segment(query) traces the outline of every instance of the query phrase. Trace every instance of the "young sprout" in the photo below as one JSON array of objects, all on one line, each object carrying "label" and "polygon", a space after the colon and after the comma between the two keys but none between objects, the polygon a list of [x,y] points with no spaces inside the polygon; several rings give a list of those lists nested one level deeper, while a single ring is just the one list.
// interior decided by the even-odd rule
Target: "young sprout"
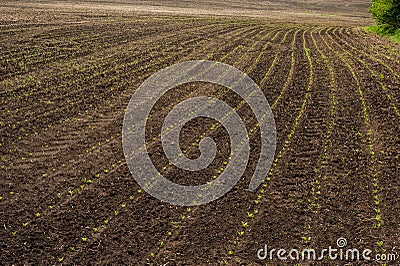
[{"label": "young sprout", "polygon": [[58,262],[62,262],[64,258],[65,257],[60,257],[62,258],[58,258]]},{"label": "young sprout", "polygon": [[172,222],[172,223],[174,227],[175,228],[179,228],[179,223],[177,222]]},{"label": "young sprout", "polygon": [[238,231],[238,235],[241,236],[243,236],[245,232],[243,231]]},{"label": "young sprout", "polygon": [[247,228],[249,226],[247,222],[243,222],[243,220],[241,223],[242,227]]},{"label": "young sprout", "polygon": [[134,199],[134,196],[130,196],[129,199],[132,200]]},{"label": "young sprout", "polygon": [[84,242],[86,242],[88,239],[89,238],[83,237],[82,240]]},{"label": "young sprout", "polygon": [[41,215],[39,212],[35,214],[36,217],[40,217]]},{"label": "young sprout", "polygon": [[119,211],[117,210],[115,211],[114,212],[115,217],[116,216],[119,215]]}]

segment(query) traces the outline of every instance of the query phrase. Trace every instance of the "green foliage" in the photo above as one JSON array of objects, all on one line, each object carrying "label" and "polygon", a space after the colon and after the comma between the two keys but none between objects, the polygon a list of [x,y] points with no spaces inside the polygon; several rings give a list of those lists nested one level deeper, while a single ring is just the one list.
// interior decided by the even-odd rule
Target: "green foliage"
[{"label": "green foliage", "polygon": [[396,42],[400,42],[400,0],[371,0],[371,6],[369,10],[376,21],[377,22],[377,26],[368,27],[367,30],[368,30],[382,36],[389,36],[391,40]]},{"label": "green foliage", "polygon": [[390,37],[391,40],[395,42],[399,42],[400,44],[400,29],[394,30],[393,32],[393,28],[387,25],[378,25],[376,26],[371,26],[366,28],[366,30],[372,32],[381,36],[386,36]]},{"label": "green foliage", "polygon": [[384,30],[393,34],[395,30],[400,28],[400,1],[396,0],[371,0],[371,6],[369,10],[376,21],[378,25],[386,26]]}]

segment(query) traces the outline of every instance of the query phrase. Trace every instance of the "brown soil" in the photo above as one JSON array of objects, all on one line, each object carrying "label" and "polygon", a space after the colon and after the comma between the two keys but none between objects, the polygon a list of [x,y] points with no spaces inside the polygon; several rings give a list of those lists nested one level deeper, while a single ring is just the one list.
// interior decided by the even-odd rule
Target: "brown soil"
[{"label": "brown soil", "polygon": [[[319,2],[313,5],[298,1],[279,1],[269,5],[262,1],[258,10],[249,2],[237,0],[221,6],[209,1],[215,8],[211,14],[202,1],[189,9],[190,2],[166,2],[162,8],[153,1],[142,1],[134,7],[125,2],[103,3],[88,2],[82,7],[69,2],[62,11],[55,10],[62,4],[46,1],[21,4],[9,2],[0,8],[4,15],[0,22],[1,47],[0,74],[0,197],[0,260],[5,264],[46,264],[213,265],[284,265],[278,261],[260,261],[256,252],[266,244],[275,248],[326,248],[336,245],[337,238],[344,237],[352,248],[368,248],[380,253],[393,253],[399,245],[400,143],[400,54],[397,46],[354,27],[367,22],[364,1],[354,1],[347,9],[339,8],[341,1]],[[224,62],[245,71],[262,89],[273,110],[278,134],[276,160],[263,186],[251,193],[247,187],[256,166],[260,150],[258,129],[251,134],[251,157],[245,173],[236,186],[225,196],[211,203],[188,209],[163,203],[141,190],[128,170],[122,150],[121,133],[125,108],[136,89],[147,77],[169,65],[194,59],[207,59]],[[194,174],[169,165],[158,137],[164,118],[175,105],[189,97],[204,95],[217,97],[233,107],[240,106],[237,111],[249,131],[257,124],[255,116],[241,98],[222,87],[201,83],[178,86],[162,97],[152,111],[147,126],[147,143],[154,165],[168,178],[184,185],[194,185],[210,181],[227,160],[231,149],[227,131],[212,119],[196,119],[186,124],[180,135],[182,148],[191,159],[199,156],[198,142],[203,134],[212,137],[218,145],[218,155],[210,166]],[[276,11],[280,8],[280,20],[270,20],[274,15],[258,15],[265,9]],[[309,265],[329,265],[333,261],[303,262]],[[228,17],[238,9],[243,10],[242,18]],[[350,265],[368,265],[376,262],[346,262]],[[323,18],[328,14],[336,14],[334,23]],[[184,8],[190,16],[177,15]],[[313,16],[299,13],[316,12]]]}]

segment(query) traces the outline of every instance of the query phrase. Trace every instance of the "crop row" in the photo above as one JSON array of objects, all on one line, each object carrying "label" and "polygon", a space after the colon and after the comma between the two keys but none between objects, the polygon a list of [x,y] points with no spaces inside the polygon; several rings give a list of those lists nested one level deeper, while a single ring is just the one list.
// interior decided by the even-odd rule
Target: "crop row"
[{"label": "crop row", "polygon": [[[43,87],[41,94],[47,91],[47,96],[57,94],[50,101],[45,110],[45,113],[41,114],[34,110],[37,108],[32,109],[31,119],[24,122],[26,124],[32,124],[31,120],[37,120],[46,121],[45,117],[52,117],[52,124],[59,119],[54,119],[54,114],[63,112],[65,117],[65,108],[73,109],[82,105],[77,105],[77,101],[74,99],[83,93],[98,88],[100,95],[88,94],[92,97],[86,97],[80,98],[80,101],[89,101],[94,97],[98,98],[103,94],[106,96],[111,93],[115,94],[120,91],[117,88],[122,86],[125,79],[119,79],[119,74],[128,77],[128,75],[146,73],[155,61],[147,62],[151,59],[156,58],[157,54],[161,54],[165,53],[168,58],[175,55],[167,52],[173,50],[178,45],[189,45],[196,42],[200,38],[198,37],[193,40],[181,43],[177,42],[172,46],[163,46],[157,47],[151,51],[143,58],[139,55],[140,60],[129,60],[133,56],[135,59],[135,55],[128,56],[128,63],[113,64],[116,66],[111,68],[109,63],[103,66],[101,64],[91,63],[95,68],[89,70],[93,75],[81,75],[67,85],[68,80],[62,81],[58,88],[55,88],[50,85],[47,89]],[[17,118],[22,115],[26,116],[29,114],[28,106],[24,108],[18,108],[18,113],[12,114],[9,109],[9,118],[13,117]],[[72,102],[69,104],[64,104],[57,109],[56,103],[60,101],[64,101],[65,97],[71,98]],[[20,129],[28,130],[22,123],[15,125],[11,125],[13,131]],[[37,107],[41,107],[44,103],[38,104],[33,103],[33,106],[29,106],[29,108]],[[56,109],[47,111],[47,109],[56,104]],[[36,93],[35,95],[29,95],[29,97],[42,97]],[[99,89],[105,86],[110,88],[109,90]],[[81,71],[87,72],[87,67]],[[46,123],[43,128],[50,126]],[[87,106],[86,109],[91,109],[91,106]],[[103,71],[95,70],[97,69],[104,69]],[[131,68],[134,72],[128,72]],[[71,86],[77,88],[71,90]],[[71,92],[63,92],[68,89]],[[84,84],[93,83],[89,86]],[[189,51],[187,49],[180,52]],[[94,80],[98,80],[97,84]]]},{"label": "crop row", "polygon": [[[330,35],[328,35],[330,39],[338,45],[343,52],[353,58],[354,58],[364,66],[374,78],[376,83],[378,83],[381,87],[393,109],[397,116],[400,116],[400,113],[398,108],[397,108],[395,100],[391,93],[387,88],[383,81],[384,77],[384,74],[380,73],[379,74],[375,71],[372,68],[372,67],[367,64],[365,60],[362,59],[358,56],[348,51],[348,49],[341,47],[339,43]],[[381,63],[381,61],[373,57],[369,57],[373,60],[374,63]],[[398,77],[399,78],[400,76],[395,73],[390,67],[386,67],[393,73],[394,73],[394,77]],[[335,34],[334,30],[332,35],[337,38],[339,37]],[[350,45],[346,42],[344,43],[348,46]],[[362,54],[365,54],[365,52],[361,51]],[[360,53],[358,49],[357,48],[358,53]]]},{"label": "crop row", "polygon": [[[179,232],[172,233],[177,230],[182,223],[187,221],[185,214],[186,213],[182,213],[179,217],[179,219],[171,222],[172,226],[171,230],[166,233],[167,236],[175,235],[173,236],[179,235]],[[272,61],[263,78],[263,84],[270,74],[272,69],[276,63],[280,53],[279,48],[273,57]],[[219,127],[208,128],[208,132],[205,132],[199,136],[203,137],[213,133],[212,132]],[[241,101],[233,110],[238,111],[243,105],[245,101]],[[246,70],[246,73],[250,73],[249,71],[254,68],[255,64],[258,64],[256,59],[255,62],[252,66],[251,64]],[[166,238],[162,240],[164,241],[159,241],[160,244],[158,248],[165,248]],[[279,45],[280,47],[285,40],[288,34],[294,30],[289,30],[284,36]],[[185,212],[189,212],[192,217],[196,211],[191,208],[187,208]],[[256,126],[249,131],[249,136],[256,132],[258,126]],[[223,165],[215,174],[220,174],[225,170]],[[157,252],[155,251],[150,253],[150,256],[148,260],[150,260],[155,256]],[[281,98],[283,93],[285,90],[287,85],[281,90],[280,97],[276,97],[279,99]],[[263,52],[261,52],[257,58],[259,58]],[[292,43],[294,45],[295,41],[295,37]],[[195,142],[200,141],[197,138]],[[292,50],[294,54],[294,49],[292,49]],[[289,84],[286,81],[285,84]],[[276,106],[277,102],[276,100],[275,104]],[[295,33],[297,34],[299,30]],[[226,114],[229,115],[231,114]]]},{"label": "crop row", "polygon": [[[43,63],[48,63],[58,59],[64,59],[79,56],[81,56],[99,48],[104,49],[108,47],[139,40],[164,32],[169,32],[178,26],[182,27],[182,22],[168,23],[169,24],[152,22],[150,25],[145,25],[141,26],[146,28],[145,32],[137,30],[138,26],[118,22],[107,25],[98,25],[94,24],[79,26],[75,26],[69,29],[65,27],[55,32],[49,31],[36,35],[24,42],[19,38],[18,46],[12,43],[10,50],[5,49],[2,54],[1,61],[8,67],[12,66],[14,63],[18,65],[23,62],[23,68],[36,68]],[[209,28],[217,26],[218,22],[213,25],[185,24],[182,30],[202,28],[205,26]],[[13,76],[21,73],[17,71],[13,71]]]},{"label": "crop row", "polygon": [[[254,200],[252,202],[252,207],[249,208],[254,210],[251,212],[247,212],[247,220],[242,220],[238,226],[237,234],[234,240],[230,241],[226,245],[226,259],[222,260],[222,264],[228,265],[230,260],[234,259],[235,263],[241,263],[240,257],[232,258],[235,254],[235,250],[242,244],[241,240],[245,235],[248,230],[251,230],[251,225],[255,223],[256,217],[259,212],[260,205],[263,201],[265,194],[268,182],[270,182],[272,177],[274,174],[274,170],[277,166],[280,161],[283,157],[285,151],[288,147],[299,125],[301,119],[306,110],[307,104],[310,100],[310,96],[311,90],[313,83],[313,64],[309,53],[309,49],[306,45],[306,37],[307,30],[304,30],[302,35],[303,41],[303,50],[307,58],[310,67],[309,78],[308,86],[300,109],[291,128],[291,130],[285,139],[286,139],[281,149],[277,153],[274,160],[269,172],[263,184],[261,189],[259,189]],[[294,52],[294,47],[292,47],[292,48]],[[292,63],[294,59],[294,55],[292,61]],[[289,79],[291,75],[287,78]],[[295,62],[292,64],[295,65]]]},{"label": "crop row", "polygon": [[[73,190],[69,193],[72,195],[73,194]],[[39,212],[39,217],[41,215]],[[25,222],[24,224],[26,224]],[[78,190],[79,192],[79,189]]]},{"label": "crop row", "polygon": [[[36,69],[40,69],[43,65],[68,59],[90,54],[97,50],[112,47],[131,42],[140,40],[142,38],[151,36],[156,32],[169,32],[170,27],[166,27],[165,31],[162,27],[148,27],[144,33],[126,32],[111,31],[106,32],[109,34],[99,34],[97,33],[83,38],[80,36],[62,39],[58,38],[50,42],[41,43],[37,44],[33,43],[21,44],[21,48],[12,48],[15,49],[23,49],[22,51],[18,51],[17,53],[5,50],[3,53],[3,57],[0,61],[4,63],[4,73],[0,73],[0,77],[5,78],[15,77],[15,76],[30,72]],[[38,37],[42,41],[39,35]]]},{"label": "crop row", "polygon": [[[93,150],[93,148],[100,145],[100,143],[103,143],[102,149],[103,147],[104,149],[104,144],[110,139],[103,140],[105,141],[99,141],[97,138],[97,141],[85,149],[82,150],[82,155],[86,155],[85,154],[86,152],[87,154],[89,150]],[[78,134],[73,133],[78,137],[83,135],[81,134],[85,135],[85,128],[87,128],[87,126],[84,126],[86,127],[81,130],[84,130],[80,133]],[[95,125],[96,121],[94,121],[90,123],[93,125],[91,127],[89,123],[89,127],[93,129],[93,130],[97,130],[93,126]],[[121,113],[122,115],[123,108],[119,109],[121,110],[116,110],[116,113]],[[101,112],[103,113],[108,113],[109,111],[107,107],[106,109]],[[122,97],[128,99],[129,99],[129,92],[128,94],[127,92],[126,97]],[[112,114],[108,114],[108,116],[113,117],[115,116],[111,113]],[[57,159],[55,158],[54,157],[54,153],[52,156],[52,159]],[[96,120],[100,119],[100,121],[102,120],[99,116]],[[55,145],[51,145],[52,147]],[[65,132],[68,133],[69,131]],[[79,127],[82,128],[82,126]],[[80,158],[81,156],[81,155],[79,156]],[[41,158],[43,157],[42,155]],[[76,128],[75,130],[77,130]],[[116,137],[115,135],[114,137]],[[99,145],[97,145],[98,143]],[[121,98],[121,95],[120,96]]]},{"label": "crop row", "polygon": [[[69,65],[70,63],[64,61],[62,65],[57,64],[49,65],[45,72],[53,79],[56,74],[62,80],[69,77],[67,73],[71,73],[71,70],[82,71],[86,70],[90,66],[100,64],[96,61],[107,60],[107,66],[112,66],[113,61],[122,58],[117,58],[117,56],[121,57],[121,55],[128,56],[128,60],[133,55],[140,55],[141,50],[137,48],[143,48],[150,42],[155,42],[156,46],[149,50],[154,52],[154,48],[159,48],[162,46],[167,46],[175,43],[178,41],[184,41],[187,33],[189,36],[195,28],[190,28],[179,32],[169,32],[169,31],[159,34],[155,37],[150,35],[142,39],[137,40],[133,45],[131,41],[129,42],[123,43],[109,47],[102,47],[101,49],[93,51],[98,54],[81,56],[78,60],[70,60],[75,65]],[[13,90],[22,94],[21,89],[25,95],[25,90],[29,89],[29,80],[32,84],[36,76],[31,74],[32,78],[25,80],[16,81],[21,83],[20,86],[12,84]],[[201,30],[209,34],[209,25],[196,30]],[[12,82],[11,80],[9,81],[3,81],[5,86]],[[217,33],[220,27],[214,27]],[[225,27],[225,29],[233,29],[229,27]],[[42,83],[49,83],[43,80]],[[175,41],[165,41],[170,39]],[[52,67],[57,67],[57,69],[52,69]],[[26,96],[34,96],[30,94]],[[90,73],[83,73],[86,75]],[[127,60],[122,62],[128,62]],[[40,91],[38,87],[36,89]],[[6,94],[4,95],[8,96],[10,95]]]},{"label": "crop row", "polygon": [[[162,174],[166,172],[163,171],[168,171],[167,167],[170,165],[165,165],[167,166],[162,167]],[[166,231],[166,236],[171,236],[172,234],[172,232],[168,231],[167,233]],[[177,222],[174,222],[174,227],[180,228]],[[197,140],[198,142],[201,137],[204,137],[205,134],[201,134],[201,135]],[[115,212],[120,213],[118,212],[123,210],[121,208],[122,206],[121,204],[120,210],[114,211],[115,214]],[[182,220],[184,220],[185,215],[183,215],[179,218]],[[160,241],[163,243],[160,245],[164,245],[165,243],[165,241]],[[185,211],[190,212],[191,209],[190,208]],[[233,49],[231,52],[236,50],[237,49]],[[95,227],[97,232],[97,228],[99,227]],[[242,56],[240,59],[241,60]],[[141,190],[140,191],[141,193]]]},{"label": "crop row", "polygon": [[[100,122],[104,120],[104,118],[101,118],[101,114],[107,114],[106,118],[107,117],[114,117],[116,116],[112,114],[122,114],[123,108],[123,104],[119,104],[114,102],[113,105],[115,105],[119,108],[113,108],[110,103],[109,105],[108,103],[104,104],[102,109],[97,109],[96,112],[99,115],[96,115],[97,118],[93,117],[93,115],[87,114],[88,115],[89,115],[85,120],[89,119],[93,122],[91,122],[83,128],[81,124],[78,128],[74,129],[77,130],[82,131],[78,134],[74,134],[76,133],[72,134],[80,139],[80,136],[87,135],[88,128],[91,130],[95,130],[97,121],[101,121]],[[130,91],[126,91],[123,95],[119,95],[118,99],[118,101],[119,99],[122,103],[124,99],[129,99],[130,95]],[[96,143],[104,143],[104,140],[99,140],[97,136],[95,139],[95,143],[91,145],[88,147],[89,149],[94,146],[96,146]],[[64,136],[59,136],[59,138],[68,139],[69,141],[71,140],[71,136],[67,136],[63,137]],[[75,119],[79,119],[76,121],[81,121],[83,117],[79,116]],[[242,31],[241,31],[237,33],[240,35]],[[65,133],[68,134],[69,130]],[[70,119],[72,123],[73,119]],[[72,125],[70,122],[70,126],[73,126]],[[55,145],[51,145],[52,147]],[[56,129],[58,128],[53,128]]]},{"label": "crop row", "polygon": [[[331,51],[334,54],[340,59],[350,72],[354,81],[356,82],[356,88],[362,108],[362,114],[363,120],[365,127],[365,134],[362,135],[365,136],[365,141],[367,144],[367,153],[369,154],[370,160],[368,160],[368,169],[370,169],[370,173],[368,173],[368,177],[372,185],[372,194],[374,205],[375,217],[373,227],[379,229],[383,222],[382,213],[381,215],[380,207],[382,203],[379,196],[381,189],[379,183],[379,177],[376,168],[375,148],[374,146],[371,128],[371,123],[369,113],[369,107],[365,99],[364,94],[359,78],[354,69],[352,65],[350,60],[342,55],[338,50],[329,45],[324,38],[323,38],[326,45]],[[383,243],[382,241],[377,241],[376,243],[378,247],[382,247]],[[339,48],[341,48],[339,44],[333,41]]]}]

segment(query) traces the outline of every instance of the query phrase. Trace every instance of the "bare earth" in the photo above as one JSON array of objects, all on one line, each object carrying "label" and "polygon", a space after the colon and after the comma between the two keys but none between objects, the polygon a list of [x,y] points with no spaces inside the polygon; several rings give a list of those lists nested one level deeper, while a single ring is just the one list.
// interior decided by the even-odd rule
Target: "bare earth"
[{"label": "bare earth", "polygon": [[183,15],[200,16],[208,15],[219,16],[232,16],[245,17],[266,18],[280,21],[324,23],[343,23],[359,25],[371,23],[372,21],[368,12],[370,1],[366,0],[353,0],[347,1],[343,0],[329,1],[316,0],[290,1],[281,0],[271,1],[264,1],[256,0],[252,1],[238,0],[220,1],[214,0],[206,1],[188,0],[184,1],[170,0],[156,1],[152,0],[146,1],[147,0],[138,1],[134,0],[128,1],[98,1],[94,0],[76,1],[53,1],[44,0],[40,1],[26,1],[20,2],[6,1],[1,7],[33,7],[45,11],[51,11],[60,10],[64,11],[81,10],[90,10],[98,12],[137,13],[179,14]]},{"label": "bare earth", "polygon": [[[384,265],[382,261],[333,261],[326,258],[321,261],[298,261],[260,260],[256,253],[264,247],[302,250],[311,247],[318,250],[337,246],[337,239],[346,238],[348,248],[371,249],[372,255],[397,253],[400,246],[400,52],[398,45],[365,31],[362,26],[372,23],[367,12],[369,1],[227,1],[160,1],[13,1],[1,1],[0,13],[0,265],[335,265]],[[146,149],[157,170],[168,179],[184,185],[206,184],[228,169],[232,143],[226,130],[219,122],[201,117],[189,121],[182,129],[179,144],[185,156],[192,159],[200,157],[199,144],[204,137],[214,138],[218,154],[209,166],[197,172],[183,171],[167,159],[161,144],[161,129],[165,118],[174,107],[190,97],[207,96],[226,102],[244,122],[249,135],[251,152],[248,165],[236,186],[224,196],[208,204],[188,208],[164,203],[149,194],[135,181],[126,164],[121,139],[124,114],[130,99],[142,82],[155,73],[173,64],[200,59],[222,62],[240,69],[257,83],[271,106],[277,130],[277,147],[273,164],[260,187],[253,191],[247,189],[259,158],[261,133],[257,119],[244,99],[225,88],[206,83],[190,83],[174,88],[160,98],[150,113],[146,125]],[[385,261],[386,265],[400,265],[398,259]]]}]

